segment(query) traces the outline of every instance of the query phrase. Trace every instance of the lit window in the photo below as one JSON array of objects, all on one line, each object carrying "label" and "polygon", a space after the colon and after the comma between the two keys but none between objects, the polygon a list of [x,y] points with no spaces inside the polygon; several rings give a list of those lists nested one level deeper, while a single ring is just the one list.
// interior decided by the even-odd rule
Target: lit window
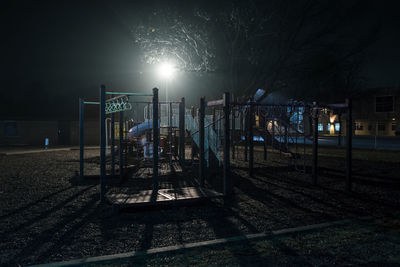
[{"label": "lit window", "polygon": [[335,131],[340,131],[340,123],[335,123]]},{"label": "lit window", "polygon": [[355,130],[360,131],[364,130],[363,129],[363,124],[360,122],[355,122]]},{"label": "lit window", "polygon": [[318,125],[318,131],[323,131],[323,125],[324,124],[320,123]]},{"label": "lit window", "polygon": [[331,124],[329,122],[327,125],[327,131],[330,131]]}]

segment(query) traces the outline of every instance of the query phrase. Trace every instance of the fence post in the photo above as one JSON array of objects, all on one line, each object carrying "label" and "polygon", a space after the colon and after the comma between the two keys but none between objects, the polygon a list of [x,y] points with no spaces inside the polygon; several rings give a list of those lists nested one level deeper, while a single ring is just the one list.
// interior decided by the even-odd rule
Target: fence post
[{"label": "fence post", "polygon": [[104,203],[105,193],[105,187],[106,167],[106,156],[105,149],[106,141],[105,120],[106,116],[105,111],[105,103],[106,99],[105,90],[105,85],[101,85],[100,88],[100,157],[101,161],[100,172],[100,184],[101,182],[100,191],[100,199],[101,203]]},{"label": "fence post", "polygon": [[249,109],[246,108],[245,110],[244,119],[244,133],[245,145],[244,150],[245,158],[244,156],[246,163],[248,160],[248,144],[249,140],[248,138],[249,118]]},{"label": "fence post", "polygon": [[157,88],[153,88],[153,191],[157,191],[158,189],[158,170],[159,152],[158,154],[159,146],[159,107],[158,90]]},{"label": "fence post", "polygon": [[236,112],[234,108],[232,106],[232,116],[231,120],[232,122],[231,135],[231,139],[232,153],[232,158],[234,161],[235,157],[235,142],[236,124]]},{"label": "fence post", "polygon": [[348,114],[347,118],[346,127],[346,190],[350,192],[352,189],[352,131],[353,124],[352,121],[352,100],[350,99],[346,99],[347,109]]},{"label": "fence post", "polygon": [[341,115],[341,111],[339,111],[338,117],[339,125],[338,140],[337,139],[338,143],[338,146],[341,146],[342,144],[341,140],[342,138],[342,126]]},{"label": "fence post", "polygon": [[254,172],[253,168],[254,166],[254,139],[253,135],[254,121],[254,109],[253,102],[250,102],[249,119],[249,162],[249,174],[252,178],[254,174]]},{"label": "fence post", "polygon": [[79,98],[79,123],[80,143],[80,179],[82,182],[84,175],[84,100],[81,98]]},{"label": "fence post", "polygon": [[179,154],[180,162],[182,170],[184,170],[185,166],[185,98],[183,97],[182,96],[179,108]]},{"label": "fence post", "polygon": [[115,115],[113,112],[111,115],[111,174],[114,178],[115,174]]},{"label": "fence post", "polygon": [[229,92],[225,92],[223,96],[224,104],[224,108],[223,106],[224,112],[224,158],[223,173],[224,181],[224,195],[228,197],[231,193],[232,189],[231,177],[230,172],[230,96]]},{"label": "fence post", "polygon": [[199,157],[200,155],[199,162],[199,170],[200,186],[203,187],[205,182],[205,172],[204,174],[205,168],[205,157],[204,142],[205,134],[204,130],[205,110],[205,98],[203,97],[201,98],[200,98],[199,119],[199,145],[200,143],[199,152]]},{"label": "fence post", "polygon": [[314,105],[313,110],[312,119],[313,117],[313,141],[312,160],[312,181],[315,186],[317,183],[317,178],[318,174],[317,170],[318,166],[318,109],[316,101],[312,104]]}]

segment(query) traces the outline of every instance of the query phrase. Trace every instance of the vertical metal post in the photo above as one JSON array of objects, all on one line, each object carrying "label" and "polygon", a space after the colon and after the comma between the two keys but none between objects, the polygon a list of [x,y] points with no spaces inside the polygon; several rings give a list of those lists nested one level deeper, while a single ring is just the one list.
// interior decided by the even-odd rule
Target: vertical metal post
[{"label": "vertical metal post", "polygon": [[[272,135],[271,145],[272,149],[274,149],[275,139],[275,117],[272,118],[272,123],[271,127]],[[274,116],[274,113],[273,114]]]},{"label": "vertical metal post", "polygon": [[124,126],[123,119],[123,111],[120,111],[119,114],[119,167],[120,179],[124,178],[123,177],[123,137],[124,135],[123,130]]},{"label": "vertical metal post", "polygon": [[[191,142],[191,162],[193,166],[194,161],[195,147],[195,143],[192,135]],[[193,105],[191,108],[191,115],[193,118],[194,123],[196,123],[195,118],[195,109]]]},{"label": "vertical metal post", "polygon": [[173,141],[172,130],[173,123],[172,121],[173,117],[172,102],[168,103],[168,119],[169,123],[168,126],[169,144],[170,142],[169,149],[169,160],[171,166],[172,164],[172,147],[174,140]]},{"label": "vertical metal post", "polygon": [[115,176],[115,115],[113,112],[111,115],[111,175],[114,176]]},{"label": "vertical metal post", "polygon": [[313,141],[312,160],[312,181],[315,186],[317,183],[318,171],[317,173],[318,163],[318,109],[317,104],[318,103],[314,102],[313,113],[312,112],[313,124]]},{"label": "vertical metal post", "polygon": [[106,155],[105,151],[106,141],[105,120],[106,116],[105,111],[105,104],[106,98],[105,89],[105,85],[101,85],[100,88],[100,163],[101,161],[100,168],[100,199],[101,203],[104,203],[105,195],[105,188],[106,168]]},{"label": "vertical metal post", "polygon": [[224,193],[225,197],[230,195],[232,190],[232,186],[230,172],[230,96],[229,92],[225,92],[223,96],[224,104],[224,108],[223,106],[224,112],[224,163],[223,167],[224,189]]},{"label": "vertical metal post", "polygon": [[250,103],[249,118],[249,161],[249,174],[252,178],[253,177],[254,171],[253,169],[254,165],[254,139],[253,135],[254,121],[254,109],[253,102]]},{"label": "vertical metal post", "polygon": [[81,98],[79,98],[79,124],[80,144],[80,179],[83,180],[84,174],[84,100]]},{"label": "vertical metal post", "polygon": [[232,158],[234,161],[235,157],[235,141],[236,125],[236,111],[233,107],[231,113],[232,113],[231,120],[232,121],[231,138],[232,153]]},{"label": "vertical metal post", "polygon": [[159,146],[159,103],[158,90],[157,88],[153,88],[153,190],[156,191],[158,190],[158,170],[159,152],[158,154]]},{"label": "vertical metal post", "polygon": [[200,143],[199,152],[199,172],[200,186],[203,187],[205,182],[205,152],[204,148],[205,138],[204,126],[205,114],[205,98],[203,97],[201,98],[200,98],[199,119],[199,145]]},{"label": "vertical metal post", "polygon": [[350,192],[352,189],[352,134],[353,130],[352,129],[353,125],[352,118],[352,100],[350,99],[346,99],[347,108],[347,112],[346,131],[346,190]]},{"label": "vertical metal post", "polygon": [[338,116],[339,126],[338,140],[337,140],[338,142],[338,146],[341,146],[342,140],[341,141],[342,137],[342,125],[341,116],[341,112],[339,112]]},{"label": "vertical metal post", "polygon": [[250,113],[249,109],[246,109],[244,119],[245,117],[244,126],[244,134],[245,142],[244,153],[245,157],[244,158],[247,163],[248,160],[248,144],[249,140],[248,138],[249,118],[249,113]]},{"label": "vertical metal post", "polygon": [[180,164],[183,171],[185,167],[185,98],[182,97],[179,106],[179,152]]}]

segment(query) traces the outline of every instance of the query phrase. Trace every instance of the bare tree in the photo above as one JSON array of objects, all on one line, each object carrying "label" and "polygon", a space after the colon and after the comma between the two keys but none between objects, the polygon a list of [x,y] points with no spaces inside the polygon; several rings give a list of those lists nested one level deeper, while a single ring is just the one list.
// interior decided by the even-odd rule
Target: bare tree
[{"label": "bare tree", "polygon": [[176,6],[160,8],[144,18],[139,26],[134,29],[135,42],[142,48],[144,62],[153,63],[163,59],[173,60],[183,71],[206,72],[218,72],[226,78],[226,88],[238,94],[250,96],[259,88],[264,88],[267,93],[278,90],[284,91],[292,95],[296,94],[305,98],[318,95],[328,96],[332,89],[338,89],[344,94],[348,94],[359,85],[361,80],[358,76],[363,52],[376,38],[379,28],[379,23],[370,17],[366,20],[368,1],[354,0],[349,1],[273,0],[267,2],[254,0],[250,1],[218,1],[201,5],[191,4],[183,8]]}]

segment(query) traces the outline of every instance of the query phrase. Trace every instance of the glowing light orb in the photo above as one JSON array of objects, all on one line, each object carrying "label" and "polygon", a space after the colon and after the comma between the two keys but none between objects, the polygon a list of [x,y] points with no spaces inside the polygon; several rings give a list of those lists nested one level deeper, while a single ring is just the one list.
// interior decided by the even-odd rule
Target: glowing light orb
[{"label": "glowing light orb", "polygon": [[165,79],[170,79],[174,76],[175,70],[175,66],[170,63],[162,63],[158,68],[158,72],[161,77]]}]

